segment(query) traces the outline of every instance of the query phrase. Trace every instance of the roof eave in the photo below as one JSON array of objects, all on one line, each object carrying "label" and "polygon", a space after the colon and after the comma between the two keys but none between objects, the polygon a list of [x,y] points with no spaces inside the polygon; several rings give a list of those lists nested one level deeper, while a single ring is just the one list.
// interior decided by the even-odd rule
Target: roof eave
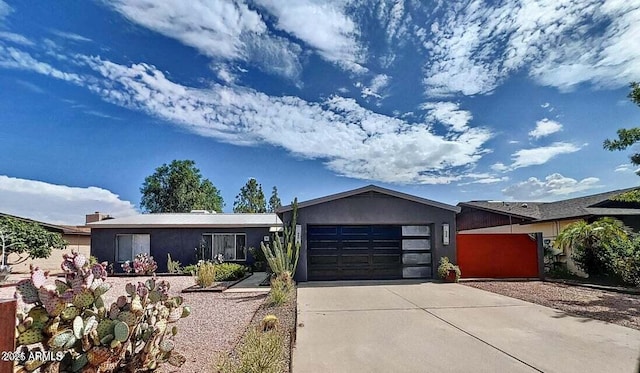
[{"label": "roof eave", "polygon": [[463,202],[459,202],[458,206],[468,207],[477,209],[485,211],[499,214],[507,216],[515,217],[519,218],[526,219],[533,221],[537,221],[537,217],[528,216],[510,212],[494,209],[492,209],[488,207],[479,206]]},{"label": "roof eave", "polygon": [[273,223],[271,224],[234,224],[230,225],[214,224],[110,224],[92,225],[92,229],[124,229],[147,228],[267,228],[275,226],[281,226],[281,223]]},{"label": "roof eave", "polygon": [[[460,212],[460,208],[458,206],[454,206],[412,195],[384,188],[374,185],[369,185],[364,187],[348,191],[338,193],[298,203],[298,207],[299,209],[348,197],[372,191],[415,202],[431,206],[448,210],[456,213]],[[292,209],[292,205],[288,205],[278,208],[276,212],[279,214],[293,210]]]}]

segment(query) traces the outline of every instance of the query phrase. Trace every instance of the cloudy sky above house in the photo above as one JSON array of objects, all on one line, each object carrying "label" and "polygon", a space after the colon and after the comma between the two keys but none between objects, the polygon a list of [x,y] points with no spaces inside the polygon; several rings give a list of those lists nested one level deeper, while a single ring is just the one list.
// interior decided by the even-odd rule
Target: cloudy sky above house
[{"label": "cloudy sky above house", "polygon": [[471,200],[554,200],[638,185],[638,179],[626,153],[602,150],[603,139],[615,137],[615,129],[640,125],[640,109],[627,99],[629,82],[640,80],[640,2],[618,0],[456,1],[257,0],[248,2],[227,0],[127,0],[60,2],[0,1],[0,211],[54,223],[83,224],[84,214],[97,211],[123,216],[137,212],[141,183],[155,168],[174,159],[191,159],[221,191],[229,212],[240,187],[251,177],[257,178],[267,195],[275,184],[285,204],[295,196],[304,200],[363,186],[371,183],[451,204]]}]

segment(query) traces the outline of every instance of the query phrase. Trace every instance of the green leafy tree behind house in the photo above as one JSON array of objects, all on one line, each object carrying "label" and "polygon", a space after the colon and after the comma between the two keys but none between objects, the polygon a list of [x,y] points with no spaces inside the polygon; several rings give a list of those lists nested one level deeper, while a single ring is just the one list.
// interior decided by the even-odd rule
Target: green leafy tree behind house
[{"label": "green leafy tree behind house", "polygon": [[[636,127],[628,129],[618,129],[617,134],[619,138],[612,140],[608,139],[604,141],[603,146],[606,150],[615,151],[624,150],[636,143],[640,140],[640,128]],[[634,82],[631,85],[631,91],[628,96],[636,105],[640,106],[640,83]],[[640,165],[640,153],[635,153],[631,155],[631,162],[635,165]]]},{"label": "green leafy tree behind house", "polygon": [[[54,249],[64,249],[67,244],[60,233],[52,232],[48,231],[36,222],[22,220],[11,217],[0,217],[0,253],[4,247],[5,258],[4,262],[10,265],[19,264],[29,259],[48,258]],[[9,254],[18,254],[17,259],[10,263],[7,260]]]},{"label": "green leafy tree behind house", "polygon": [[265,213],[267,210],[265,197],[261,186],[254,178],[250,178],[247,182],[241,189],[235,200],[233,209],[234,213]]},{"label": "green leafy tree behind house", "polygon": [[195,162],[191,160],[173,160],[169,165],[165,164],[157,168],[154,173],[146,178],[140,190],[142,195],[141,206],[146,212],[155,213],[167,212],[172,213],[182,213],[194,210],[213,210],[220,213],[224,205],[224,201],[218,189],[207,179],[202,178],[199,169],[195,167]]},{"label": "green leafy tree behind house", "polygon": [[277,187],[273,185],[272,191],[271,198],[270,196],[269,203],[268,212],[275,213],[278,208],[282,206],[281,201],[279,197]]}]

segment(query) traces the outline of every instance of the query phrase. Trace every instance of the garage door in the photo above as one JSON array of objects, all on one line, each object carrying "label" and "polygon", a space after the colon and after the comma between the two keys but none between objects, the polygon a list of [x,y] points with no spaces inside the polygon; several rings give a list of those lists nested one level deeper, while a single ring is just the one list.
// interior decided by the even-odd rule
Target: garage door
[{"label": "garage door", "polygon": [[307,226],[307,264],[309,280],[342,280],[365,279],[397,279],[402,278],[402,228],[398,226]]}]

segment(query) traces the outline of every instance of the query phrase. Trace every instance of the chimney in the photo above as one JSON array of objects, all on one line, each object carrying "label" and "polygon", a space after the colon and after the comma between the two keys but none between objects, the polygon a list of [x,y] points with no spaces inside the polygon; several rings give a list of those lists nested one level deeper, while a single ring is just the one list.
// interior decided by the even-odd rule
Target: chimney
[{"label": "chimney", "polygon": [[86,215],[86,219],[85,224],[96,222],[110,218],[109,214],[104,214],[96,211],[92,214],[88,214]]}]

